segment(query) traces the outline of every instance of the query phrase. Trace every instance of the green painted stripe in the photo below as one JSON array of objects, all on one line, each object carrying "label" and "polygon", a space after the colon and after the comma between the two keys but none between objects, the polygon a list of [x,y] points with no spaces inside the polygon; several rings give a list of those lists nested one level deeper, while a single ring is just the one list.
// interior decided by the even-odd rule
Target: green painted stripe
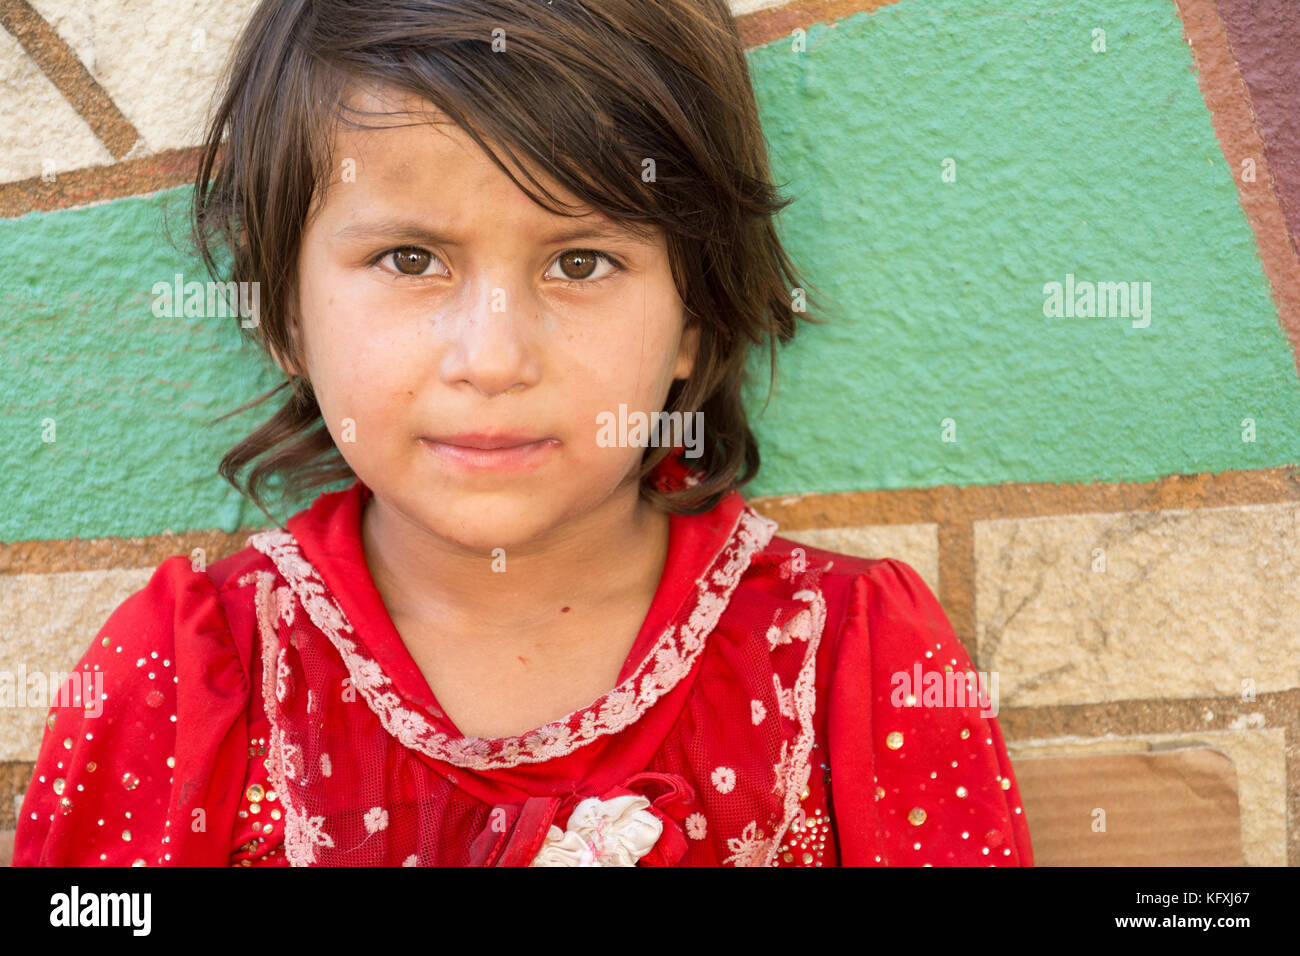
[{"label": "green painted stripe", "polygon": [[[105,536],[141,536],[173,531],[267,525],[264,515],[215,474],[221,455],[271,413],[266,406],[210,427],[206,423],[277,383],[268,364],[236,333],[237,318],[155,317],[153,285],[181,273],[187,281],[207,279],[199,262],[175,251],[164,238],[163,213],[174,236],[183,236],[184,204],[191,190],[184,188],[87,207],[0,221],[0,291],[8,319],[0,332],[0,350],[7,357],[0,372],[0,441],[9,454],[2,483],[9,506],[0,517],[0,538],[6,541]],[[48,419],[54,421],[54,442],[46,442]]]},{"label": "green painted stripe", "polygon": [[[1300,461],[1300,384],[1232,177],[1216,140],[1173,3],[1151,0],[1123,4],[1013,1],[973,9],[968,0],[905,0],[874,13],[811,29],[803,54],[784,39],[751,52],[751,67],[777,178],[797,200],[782,216],[782,233],[809,280],[839,301],[832,328],[812,328],[782,353],[777,393],[757,426],[764,468],[747,493],[769,494],[1004,482],[1149,480],[1163,475],[1269,467]],[[1046,318],[1043,284],[1066,281],[1067,272],[1085,280],[1150,282],[1151,325],[1140,329],[1124,318]],[[756,397],[766,394],[765,363],[755,361]],[[940,181],[944,158],[956,159],[957,182]],[[957,443],[942,442],[941,421],[955,420]],[[1093,28],[1106,29],[1106,52],[1092,52]],[[1242,442],[1242,420],[1255,422],[1256,442]]]},{"label": "green painted stripe", "polygon": [[[749,53],[777,178],[797,200],[780,222],[792,253],[811,280],[841,303],[830,327],[810,328],[782,356],[779,391],[757,423],[765,467],[747,494],[772,494],[1016,481],[1149,480],[1163,475],[1269,467],[1300,461],[1300,386],[1232,179],[1218,148],[1173,8],[1166,0],[1140,0],[1118,15],[1099,3],[1060,4],[1014,0],[977,12],[964,0],[905,1],[810,32],[807,53],[793,54],[784,40]],[[265,407],[210,428],[204,423],[278,381],[267,363],[233,333],[234,319],[157,318],[151,312],[153,282],[205,278],[198,263],[167,245],[159,220],[166,205],[174,235],[183,235],[185,189],[0,222],[0,290],[8,320],[0,333],[0,438],[9,454],[2,485],[11,504],[0,519],[0,540],[130,535],[266,524],[262,515],[214,475],[219,456],[267,415]],[[1150,282],[1153,294],[1149,328],[1123,318],[1046,318],[1042,286],[1069,274],[1081,280]],[[751,406],[757,415],[766,381],[758,354]],[[1092,28],[1106,27],[1107,53],[1092,53]],[[943,158],[956,159],[957,182],[940,181]],[[45,418],[56,421],[56,443],[41,442]],[[956,443],[941,441],[945,418],[956,421]],[[1246,418],[1255,421],[1256,442],[1240,440]]]}]

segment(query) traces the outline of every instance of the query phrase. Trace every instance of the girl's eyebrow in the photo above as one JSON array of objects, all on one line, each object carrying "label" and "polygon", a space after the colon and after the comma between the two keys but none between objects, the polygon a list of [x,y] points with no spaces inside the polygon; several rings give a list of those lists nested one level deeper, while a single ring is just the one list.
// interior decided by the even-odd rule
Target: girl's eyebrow
[{"label": "girl's eyebrow", "polygon": [[[362,220],[344,227],[333,234],[333,239],[340,242],[364,240],[412,242],[450,246],[462,246],[467,244],[464,239],[455,235],[449,230],[429,227],[415,220],[388,220],[366,221]],[[589,239],[631,239],[641,241],[631,228],[607,221],[580,225],[541,236],[538,242],[548,244]]]}]

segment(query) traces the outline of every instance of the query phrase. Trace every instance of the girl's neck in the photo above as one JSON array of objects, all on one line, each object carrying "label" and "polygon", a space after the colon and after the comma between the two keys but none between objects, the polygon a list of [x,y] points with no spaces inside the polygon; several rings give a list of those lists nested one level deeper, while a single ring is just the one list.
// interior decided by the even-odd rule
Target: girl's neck
[{"label": "girl's neck", "polygon": [[504,552],[505,571],[492,555],[468,550],[434,535],[372,494],[362,512],[362,538],[366,560],[375,584],[394,622],[409,622],[423,631],[478,635],[480,639],[508,641],[576,630],[567,623],[588,617],[592,609],[634,606],[648,608],[661,578],[669,543],[669,516],[638,497],[636,483],[628,483],[589,513],[540,539]]}]

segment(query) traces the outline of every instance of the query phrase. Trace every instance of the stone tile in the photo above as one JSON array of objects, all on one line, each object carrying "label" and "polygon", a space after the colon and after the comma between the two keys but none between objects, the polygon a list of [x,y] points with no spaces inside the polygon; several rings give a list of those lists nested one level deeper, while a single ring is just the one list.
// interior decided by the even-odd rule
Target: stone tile
[{"label": "stone tile", "polygon": [[117,0],[33,0],[32,4],[74,52],[144,139],[148,152],[197,145],[204,118],[226,55],[255,7],[257,0],[194,0],[180,5],[162,0],[135,0],[127,5]]},{"label": "stone tile", "polygon": [[760,11],[788,5],[792,0],[728,0],[733,16],[741,16]]},{"label": "stone tile", "polygon": [[1295,688],[1300,680],[1300,504],[1289,504],[979,521],[974,526],[975,553],[976,637],[979,660],[1000,671],[1003,706],[1033,706],[1135,699],[1217,696],[1240,697],[1250,680],[1256,693]]},{"label": "stone tile", "polygon": [[[142,568],[44,574],[0,575],[0,671],[16,674],[51,676],[70,672],[113,612],[129,596],[143,588],[156,569]],[[22,689],[15,687],[15,706],[0,706],[0,760],[33,760],[37,755],[51,701],[16,693]]]},{"label": "stone tile", "polygon": [[10,182],[41,176],[48,171],[56,176],[62,171],[111,163],[113,157],[57,88],[8,32],[0,29],[0,80],[6,91],[6,108],[0,112],[0,182]]}]

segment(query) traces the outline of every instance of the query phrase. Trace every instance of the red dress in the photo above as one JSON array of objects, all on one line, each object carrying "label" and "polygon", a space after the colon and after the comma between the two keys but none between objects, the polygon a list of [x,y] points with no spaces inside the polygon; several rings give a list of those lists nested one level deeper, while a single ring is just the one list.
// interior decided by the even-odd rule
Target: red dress
[{"label": "red dress", "polygon": [[[368,573],[360,536],[362,509],[371,491],[358,481],[345,491],[323,494],[280,529],[252,535],[247,548],[200,571],[181,555],[164,560],[146,586],[115,610],[77,667],[103,676],[100,714],[78,705],[53,707],[16,833],[14,865],[1032,865],[1031,844],[1014,777],[996,721],[973,695],[952,697],[953,679],[972,667],[936,599],[912,567],[894,559],[865,560],[797,545],[732,493],[704,516],[671,516],[669,553],[657,592],[615,687],[584,709],[516,738],[467,738],[446,718],[396,630]],[[665,485],[693,478],[671,458],[656,477]],[[948,696],[925,693],[947,679]]]}]

